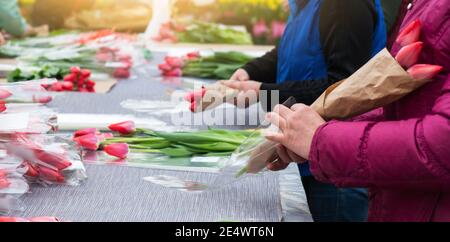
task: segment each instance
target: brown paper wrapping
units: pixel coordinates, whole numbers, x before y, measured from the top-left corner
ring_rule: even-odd
[[[310,107],[316,111],[325,119],[347,119],[367,112],[377,108],[385,106],[398,100],[430,81],[428,80],[415,80],[402,68],[386,49],[384,49],[350,77],[328,88]]]

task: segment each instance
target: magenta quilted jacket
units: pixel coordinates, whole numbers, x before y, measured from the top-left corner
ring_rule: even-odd
[[[392,105],[376,111],[379,115],[365,115],[357,121],[332,121],[323,126],[316,132],[311,149],[310,158],[311,171],[319,180],[330,182],[342,187],[367,187],[370,191],[369,221],[450,221],[450,42],[450,0],[416,0],[413,7],[406,15],[402,27],[417,19],[421,20],[423,27],[421,39],[425,44],[419,63],[440,65],[444,67],[444,71],[430,83]],[[394,56],[399,50],[399,46],[393,46],[392,52]]]

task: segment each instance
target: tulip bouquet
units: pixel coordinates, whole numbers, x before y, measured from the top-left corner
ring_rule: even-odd
[[[167,56],[165,59],[165,63],[160,64],[158,67],[163,75],[164,76],[172,77],[185,76],[215,79],[227,79],[238,69],[254,58],[236,51],[231,51],[229,52],[216,52],[210,56],[201,56],[199,52],[192,52],[183,57],[173,57]]]
[[[165,132],[160,132],[136,128],[134,122],[130,121],[109,125],[110,130],[115,133],[102,133],[94,128],[76,131],[73,136],[74,141],[86,150],[93,151],[102,150],[108,154],[119,159],[125,159],[129,152],[159,154],[171,157],[211,156],[228,156],[240,146],[240,144],[246,140],[251,132],[247,131],[210,130],[187,132],[175,132],[171,133]]]
[[[49,135],[32,135],[16,134],[12,139],[2,144],[10,155],[17,157],[23,160],[21,166],[26,169],[25,176],[30,182],[35,182],[47,185],[52,184],[57,184],[70,185],[74,186],[78,185],[87,178],[84,166],[81,161],[81,155],[74,145],[64,137]]]
[[[25,171],[20,165],[20,160],[16,158],[12,157],[7,157],[3,155],[4,157],[0,158],[0,214],[7,213],[11,211],[17,210],[21,209],[19,198],[29,190],[29,187],[23,176]]]

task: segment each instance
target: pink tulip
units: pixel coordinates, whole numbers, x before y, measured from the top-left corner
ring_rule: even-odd
[[[0,190],[3,189],[10,187],[11,183],[7,178],[0,178]]]
[[[94,134],[86,134],[88,135],[81,136],[74,139],[75,142],[82,147],[88,150],[96,151],[99,147],[99,142],[100,144],[98,137]]]
[[[63,155],[59,155],[54,153],[45,151],[40,149],[34,150],[34,152],[37,159],[45,163],[58,170],[63,170],[71,166],[72,164],[71,162],[66,159]]]
[[[190,60],[197,59],[201,57],[201,56],[199,51],[193,51],[195,52],[191,52],[187,53],[186,57]]]
[[[194,113],[196,111],[197,107],[197,102],[193,101],[195,102],[191,102],[190,109],[190,111]]]
[[[124,143],[117,143],[115,144],[111,144],[104,147],[104,151],[108,154],[115,157],[122,159],[125,159],[127,156],[129,152],[129,149],[128,144]]]
[[[29,218],[30,222],[60,222],[60,220],[58,218],[54,217],[35,217],[33,218]]]
[[[187,94],[186,95],[184,98],[185,100],[189,102],[193,102],[199,100],[204,97],[204,96],[206,93],[206,89],[203,87],[202,89],[198,91],[194,91]]]
[[[172,68],[169,64],[165,63],[158,65],[159,70],[164,72],[171,71],[172,69]]]
[[[58,171],[50,169],[46,167],[40,166],[39,169],[40,177],[45,180],[51,182],[63,183],[65,180],[63,174]]]
[[[181,77],[182,75],[182,70],[179,68],[177,68],[170,71],[166,72],[163,73],[164,76],[169,77]]]
[[[252,32],[255,37],[260,37],[267,33],[269,30],[265,22],[266,21],[257,21],[253,26]]]
[[[443,70],[442,66],[423,64],[416,64],[407,70],[407,71],[414,79],[423,80],[428,80],[433,78]]]
[[[123,135],[129,135],[135,133],[136,131],[135,123],[132,121],[127,121],[119,123],[110,125],[109,128],[112,132],[113,131],[117,132]]]
[[[0,100],[0,113],[1,113],[7,110],[6,104],[4,100]]]
[[[33,96],[33,102],[37,103],[46,104],[52,101],[52,97],[51,96],[47,96],[37,97]]]
[[[406,46],[401,49],[398,53],[396,57],[396,59],[400,65],[406,68],[408,68],[412,66],[417,63],[419,57],[422,49],[423,47],[423,42],[416,42],[414,43]]]
[[[272,38],[277,39],[281,38],[284,33],[286,26],[287,25],[283,22],[278,21],[274,21],[273,23],[272,21]]]
[[[18,222],[31,222],[28,220],[23,218],[13,217],[0,217],[0,222],[5,222],[9,223]]]
[[[420,20],[416,20],[412,22],[402,30],[398,37],[396,41],[399,44],[403,47],[411,44],[415,42],[419,41],[419,39],[421,31],[421,24]]]
[[[13,94],[7,90],[3,89],[0,89],[0,99],[5,99],[11,96]]]
[[[95,134],[99,131],[95,128],[89,128],[85,129],[79,130],[75,132],[74,133],[73,137],[75,138],[89,134]]]
[[[173,68],[180,68],[184,66],[184,60],[182,58],[176,57],[172,57],[166,56],[165,58],[166,64],[167,64]]]

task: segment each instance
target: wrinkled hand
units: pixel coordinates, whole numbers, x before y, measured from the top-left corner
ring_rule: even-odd
[[[288,162],[298,161],[295,159],[299,158],[308,159],[313,138],[318,128],[327,122],[316,112],[309,107],[303,104],[296,104],[290,109],[282,105],[278,105],[274,108],[274,112],[267,114],[267,120],[278,127],[279,127],[280,131],[279,133],[269,132],[266,133],[266,139],[279,143],[295,154],[300,157],[292,157],[294,154],[279,152],[281,160],[285,163]]]
[[[250,77],[248,73],[243,69],[239,69],[231,76],[230,80],[235,81],[249,81],[250,79]]]
[[[257,102],[259,98],[259,94],[262,83],[254,81],[235,81],[232,80],[228,81],[223,81],[222,83],[230,88],[235,89],[240,91],[237,97],[235,98],[234,103],[237,107],[243,108],[247,107]]]
[[[289,164],[294,162],[297,163],[304,163],[305,161],[306,160],[299,156],[295,153],[289,150],[285,147],[283,145],[279,145],[277,148],[278,159],[267,165],[267,168],[272,171],[278,171],[286,169],[289,165]]]

